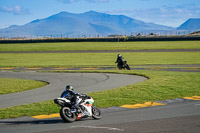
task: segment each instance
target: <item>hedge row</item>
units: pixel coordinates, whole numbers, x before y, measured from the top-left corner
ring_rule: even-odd
[[[31,43],[54,42],[113,42],[130,41],[181,41],[200,40],[200,36],[168,36],[170,37],[162,36],[164,37],[158,36],[160,37],[124,37],[116,38],[118,37],[110,38],[50,38],[38,39],[40,38],[34,39],[0,39],[0,43]]]

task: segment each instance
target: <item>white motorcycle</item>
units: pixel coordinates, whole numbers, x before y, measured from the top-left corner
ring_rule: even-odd
[[[97,107],[93,106],[94,101],[93,98],[90,97],[86,95],[78,95],[77,98],[79,105],[79,109],[73,108],[72,107],[71,101],[65,98],[58,98],[54,99],[54,103],[60,106],[61,106],[60,113],[60,115],[63,121],[68,122],[74,122],[75,120],[79,120],[83,118],[86,118],[91,117],[95,119],[101,119],[101,111]]]

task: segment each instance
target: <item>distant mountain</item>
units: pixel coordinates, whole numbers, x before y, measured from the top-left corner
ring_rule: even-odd
[[[4,29],[0,29],[0,37],[15,37],[32,36],[30,37],[51,36],[53,37],[58,36],[78,37],[87,36],[95,36],[99,35],[102,36],[106,36],[112,34],[126,34],[130,35],[132,31],[133,32],[149,31],[166,30],[171,30],[174,28],[170,27],[156,24],[152,23],[148,23],[138,20],[122,15],[113,15],[92,11],[91,11],[79,14],[70,13],[66,12],[61,12],[57,14],[51,16],[47,18],[42,19],[38,19],[31,22],[22,26],[18,26],[14,25]]]
[[[195,31],[200,30],[200,18],[195,18],[197,19],[189,19],[178,27],[177,30],[194,30]]]

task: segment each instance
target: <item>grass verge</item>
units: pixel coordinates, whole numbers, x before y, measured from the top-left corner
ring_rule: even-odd
[[[48,84],[48,83],[40,81],[31,80],[19,79],[18,79],[2,78],[0,78],[0,94],[6,94],[18,92],[29,90],[37,88],[39,88]]]
[[[16,54],[12,53],[8,54],[4,53],[0,53],[0,61],[1,67],[81,67],[85,66],[94,67],[111,66],[115,66],[116,56],[119,53],[64,53],[33,53],[27,54],[23,53],[19,54],[19,53]],[[159,64],[200,64],[200,52],[150,52],[144,53],[146,52],[136,53],[127,52],[129,53],[124,52],[126,53],[121,53],[123,57],[127,60],[129,65],[134,65]]]
[[[180,98],[187,96],[200,95],[200,73],[178,72],[153,71],[123,71],[107,70],[105,71],[74,71],[77,72],[100,72],[111,73],[128,74],[132,74],[143,75],[149,77],[150,79],[144,82],[139,83],[134,85],[130,85],[110,90],[102,91],[99,92],[87,93],[94,98],[96,106],[102,108],[114,106],[120,106],[126,104],[130,104],[143,103],[149,101],[153,101],[169,99]],[[0,109],[0,119],[11,118],[26,116],[31,116],[45,114],[59,113],[59,107],[52,102],[54,101],[45,101],[47,102],[36,103],[32,104]],[[73,71],[67,71],[70,72],[75,72]]]
[[[152,49],[200,49],[200,41],[146,41],[144,42],[140,41],[138,42],[72,42],[44,43],[34,43],[8,44],[0,44],[0,51],[56,51],[84,50],[133,50]]]

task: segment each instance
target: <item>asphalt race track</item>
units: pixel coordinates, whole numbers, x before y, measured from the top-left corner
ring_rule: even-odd
[[[48,73],[28,72],[0,72],[0,78],[13,78],[30,79],[42,81],[46,81],[50,84],[44,87],[32,90],[4,95],[0,95],[0,108],[2,108],[14,106],[23,104],[27,104],[37,102],[49,100],[51,100],[55,98],[60,96],[60,95],[64,90],[67,84],[68,85],[72,85],[75,89],[76,92],[83,93],[93,92],[103,90],[110,89],[140,82],[147,80],[147,78],[141,76],[133,75],[116,74],[96,73]]]
[[[102,119],[98,120],[89,119],[78,121],[71,123],[64,123],[60,118],[40,119],[40,120],[28,117],[19,118],[15,119],[5,119],[0,121],[0,133],[30,133],[34,132],[39,133],[95,133],[199,133],[200,129],[200,101],[189,101],[191,102],[178,103],[168,104],[170,105],[152,107],[136,109],[124,109],[114,108],[102,109],[103,114]]]
[[[24,117],[13,119],[6,119],[0,120],[0,133],[30,133],[34,132],[41,133],[64,133],[68,132],[75,133],[80,133],[78,132],[87,133],[89,132],[94,133],[118,133],[116,132],[129,133],[153,132],[160,133],[198,133],[200,130],[200,101],[180,101],[178,102],[173,102],[163,106],[150,107],[144,108],[134,109],[130,109],[117,107],[113,107],[101,109],[103,115],[101,120],[86,119],[72,123],[64,123],[60,118],[38,119],[33,118],[29,117]],[[98,73],[49,73],[27,72],[0,72],[0,78],[14,78],[29,79],[45,81],[49,83],[47,86],[40,88],[28,91],[17,93],[4,95],[0,95],[0,108],[9,107],[22,104],[43,101],[53,99],[59,96],[64,89],[67,84],[73,85],[76,91],[82,93],[97,91],[105,89],[110,89],[140,82],[147,80],[145,77],[131,75]]]

